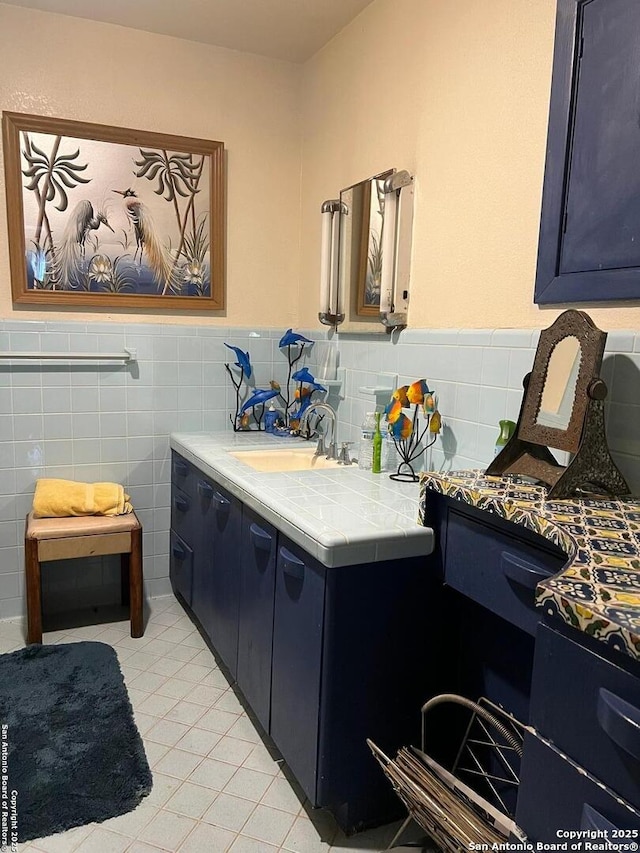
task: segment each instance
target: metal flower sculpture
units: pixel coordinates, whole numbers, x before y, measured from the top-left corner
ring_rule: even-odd
[[[437,436],[441,429],[441,417],[437,407],[437,398],[430,390],[425,379],[419,379],[411,384],[400,387],[393,392],[391,399],[384,411],[388,424],[388,429],[401,460],[395,473],[390,475],[390,479],[407,482],[415,482],[419,479],[412,464],[423,452],[434,444]],[[412,418],[408,416],[402,410],[410,407],[415,406]],[[417,418],[422,411],[424,426],[420,426]]]
[[[239,370],[239,377],[228,363],[224,364],[235,390],[236,402],[235,413],[229,415],[234,431],[255,429],[260,430],[264,429],[263,420],[267,401],[274,405],[279,401],[279,434],[288,434],[293,430],[297,430],[302,415],[311,402],[313,393],[324,393],[326,389],[317,383],[307,367],[293,369],[302,357],[306,348],[313,345],[312,341],[289,328],[279,341],[279,348],[286,351],[288,366],[287,382],[284,390],[278,382],[272,379],[267,390],[253,387],[243,388],[251,378],[253,373],[249,352],[244,352],[241,348],[225,343],[225,346],[234,352],[236,359],[232,366]],[[251,395],[242,400],[248,390]]]

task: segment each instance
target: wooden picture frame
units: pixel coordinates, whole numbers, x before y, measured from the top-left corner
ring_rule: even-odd
[[[221,310],[225,308],[224,146],[221,142],[3,111],[2,122],[12,293],[14,303],[99,308],[170,310],[198,309]]]

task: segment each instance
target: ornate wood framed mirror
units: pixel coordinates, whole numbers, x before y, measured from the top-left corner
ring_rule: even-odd
[[[607,393],[606,385],[599,375],[607,334],[595,326],[590,317],[583,311],[567,310],[549,328],[541,332],[532,370],[524,379],[524,393],[516,430],[512,438],[487,469],[486,474],[496,475],[512,473],[530,476],[550,486],[549,499],[560,499],[575,495],[604,494],[619,496],[630,494],[629,487],[612,459],[606,442],[604,418],[604,403]],[[550,447],[574,454],[568,466],[560,465],[550,451]]]

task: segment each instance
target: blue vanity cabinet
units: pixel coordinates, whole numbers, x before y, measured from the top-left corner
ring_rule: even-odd
[[[193,528],[193,494],[195,479],[195,470],[182,458],[173,453],[172,460],[171,521],[170,540],[170,578],[173,590],[181,595],[190,607],[192,602],[194,559],[193,546],[195,542],[195,532]]]
[[[238,633],[238,623],[240,588],[240,564],[239,547],[241,532],[242,504],[232,495],[212,480],[200,474],[197,481],[198,500],[195,520],[198,530],[195,550],[193,596],[193,608],[215,649],[233,677],[237,675]]]
[[[240,599],[238,625],[238,649],[237,680],[238,684],[265,731],[270,731],[271,695],[271,681],[277,541],[278,535],[274,527],[244,506],[242,518],[240,553]]]
[[[326,569],[298,546],[281,534],[277,553],[271,690],[272,696],[270,733],[304,791],[315,804],[320,690],[322,655]]]
[[[564,840],[558,836],[558,831],[595,830],[607,830],[607,835],[599,835],[601,843],[607,840],[613,844],[626,842],[624,835],[615,836],[616,831],[628,831],[637,834],[629,836],[628,840],[637,840],[640,827],[640,813],[622,802],[568,757],[553,746],[544,742],[529,732],[525,734],[523,755],[520,772],[520,785],[516,813],[516,822],[526,833],[529,841],[556,844]],[[598,836],[591,836],[597,843]]]
[[[434,492],[427,492],[426,518],[435,531],[436,548],[432,559],[434,567],[444,583],[449,621],[449,643],[456,648],[445,691],[463,694],[473,699],[483,696],[500,705],[523,722],[528,722],[536,627],[543,615],[535,605],[535,587],[539,580],[560,570],[567,560],[566,554],[536,534],[506,521],[495,515]]]
[[[556,768],[560,768],[576,802],[574,815],[577,822],[584,806],[598,811],[619,828],[640,828],[640,682],[640,663],[569,627],[559,624],[541,624],[537,638],[531,697],[531,722],[540,736],[551,742],[555,750],[568,757],[569,766],[561,765],[548,749],[546,753],[538,747],[525,749],[522,771],[523,791],[543,791],[552,798]],[[541,810],[541,802],[532,794],[519,801],[519,814],[527,830],[538,840],[549,840],[554,823],[541,824],[542,818],[533,814]],[[608,790],[607,797],[595,796],[598,792],[585,787],[583,770]],[[635,812],[619,805],[618,797],[623,799]]]
[[[183,543],[194,551],[191,607],[216,652],[229,669],[245,699],[313,805],[329,809],[347,834],[402,817],[404,809],[365,743],[369,737],[390,754],[420,738],[420,708],[425,699],[442,689],[441,673],[451,669],[450,649],[440,642],[447,636],[447,615],[441,601],[442,586],[425,556],[328,568],[197,469],[189,472],[179,465],[179,484],[174,476],[172,495],[176,497],[176,523],[185,536],[172,532],[177,546]],[[186,508],[182,495],[189,499],[189,507],[179,516],[178,504]],[[185,602],[189,602],[178,585],[174,586]]]
[[[568,559],[563,552],[526,528],[455,499],[428,491],[425,516],[436,532],[435,567],[449,592],[450,642],[457,643],[454,671],[450,672],[446,692],[457,692],[476,700],[481,695],[493,700],[527,725],[514,818],[531,843],[559,844],[565,840],[557,831],[608,830],[610,842],[638,841],[640,835],[615,834],[640,832],[640,662],[535,608],[535,587],[539,579],[559,571]]]
[[[170,579],[173,590],[181,596],[190,607],[192,605],[193,559],[193,549],[172,529],[170,535]]]
[[[440,691],[444,673],[451,665],[447,650],[438,646],[446,632],[446,621],[439,598],[440,586],[424,557],[327,568],[279,533],[276,579],[272,671],[271,736],[312,804],[329,809],[344,830],[352,832],[393,819],[403,811],[384,774],[380,773],[365,740],[370,738],[391,755],[402,745],[420,742],[420,708],[426,697]]]
[[[240,586],[240,570],[239,547],[241,532],[242,503],[174,451],[172,457],[171,524],[171,542],[170,569],[172,586],[190,607],[224,663],[235,679],[237,663],[238,622]],[[189,558],[181,557],[185,550]]]
[[[391,757],[403,745],[420,743],[420,709],[426,698],[445,691],[449,674],[455,666],[456,649],[450,644],[451,630],[446,598],[430,558],[418,557],[326,569],[319,716],[316,804],[329,809],[343,828],[355,831],[403,816],[403,809],[388,780],[373,759],[365,740],[369,738]],[[437,733],[441,746],[447,739],[447,722]]]
[[[530,536],[513,536],[514,526],[501,524],[496,517],[495,524],[487,512],[480,519],[471,512],[462,512],[454,507],[449,507],[444,568],[445,583],[530,635],[534,635],[541,615],[535,604],[535,588],[539,582],[560,570],[567,560],[566,553],[547,545],[539,536],[534,542]]]

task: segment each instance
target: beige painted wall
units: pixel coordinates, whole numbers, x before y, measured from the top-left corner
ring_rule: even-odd
[[[138,312],[129,315],[118,312],[38,311],[22,308],[14,310],[11,303],[3,175],[0,182],[0,317],[27,319],[116,318],[118,322],[132,321],[202,323],[242,326],[261,325],[284,327],[297,324],[299,263],[300,66],[105,24],[0,5],[0,109],[222,140],[228,151],[227,242],[227,310],[223,315],[206,312]]]
[[[559,311],[534,307],[533,296],[555,22],[555,0],[376,0],[304,67],[301,298],[301,325],[314,324],[317,308],[310,294],[317,293],[321,203],[344,187],[390,167],[412,170],[416,177],[413,259],[409,326],[418,328],[473,327],[542,327],[550,324]],[[640,307],[619,306],[601,309],[583,306],[603,329],[640,328]]]
[[[223,140],[228,150],[227,311],[223,314],[193,313],[39,311],[13,308],[10,295],[5,208],[0,199],[0,317],[140,320],[246,326],[256,325],[317,327],[320,225],[319,204],[349,184],[392,166],[409,169],[417,176],[410,318],[411,327],[539,327],[548,325],[559,311],[537,308],[532,301],[544,159],[556,0],[376,0],[306,65],[300,66],[118,27],[0,5],[0,108]],[[640,307],[586,308],[602,328],[640,328]]]

